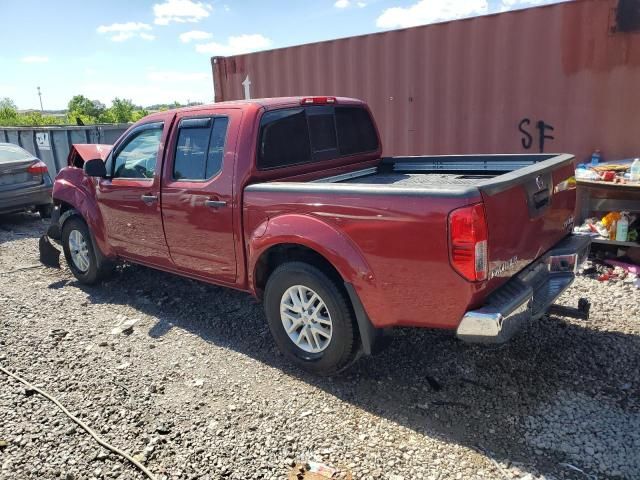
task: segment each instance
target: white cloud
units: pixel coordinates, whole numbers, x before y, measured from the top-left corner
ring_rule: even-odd
[[[500,11],[506,11],[529,7],[562,2],[568,0],[502,0],[501,4],[498,9]]]
[[[408,7],[394,7],[384,10],[377,20],[376,25],[381,28],[401,28],[461,18],[488,13],[488,4],[487,0],[419,0],[418,2]]]
[[[21,57],[21,62],[26,63],[45,63],[49,61],[49,58],[46,56],[41,56],[33,55],[31,56],[26,56],[22,58]]]
[[[337,8],[342,9],[346,8],[350,6],[350,0],[338,0],[334,3],[334,7]]]
[[[202,2],[198,2],[190,0],[166,0],[164,3],[154,4],[153,9],[155,18],[154,23],[158,25],[167,25],[173,22],[178,23],[195,23],[209,16],[212,9],[210,5]]]
[[[188,43],[194,40],[204,40],[212,38],[212,34],[204,31],[193,30],[193,31],[186,32],[179,35],[180,40],[184,43]]]
[[[211,75],[205,72],[192,72],[170,71],[152,71],[147,73],[147,80],[154,82],[165,82],[169,83],[176,82],[196,82],[209,79]]]
[[[97,32],[101,34],[109,34],[111,40],[117,42],[121,42],[134,37],[138,37],[147,40],[152,40],[156,37],[146,32],[153,30],[151,26],[147,24],[139,22],[127,22],[125,23],[116,23],[109,25],[102,25],[97,28]]]
[[[229,37],[226,44],[214,42],[199,44],[195,47],[197,52],[220,56],[227,56],[241,54],[266,49],[272,46],[272,41],[268,38],[260,34],[244,34],[242,35]]]

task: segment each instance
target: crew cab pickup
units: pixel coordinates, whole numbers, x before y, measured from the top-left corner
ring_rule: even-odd
[[[54,220],[48,234],[62,244],[68,266],[80,282],[94,283],[105,276],[116,261],[124,260],[206,282],[246,291],[263,300],[268,324],[278,347],[298,366],[320,374],[332,374],[349,366],[360,354],[370,354],[382,330],[397,326],[448,329],[467,342],[505,342],[524,321],[541,317],[570,282],[589,249],[589,239],[571,236],[575,198],[573,156],[565,154],[426,156],[384,158],[377,128],[365,102],[342,97],[291,97],[217,103],[150,114],[129,128],[113,146],[77,145],[53,184]]]

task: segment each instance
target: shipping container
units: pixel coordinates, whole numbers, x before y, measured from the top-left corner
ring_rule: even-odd
[[[216,101],[295,95],[329,95],[357,97],[369,103],[378,122],[386,155],[540,152],[569,152],[581,159],[587,158],[594,149],[602,149],[605,158],[623,158],[640,155],[640,0],[577,0],[569,2],[479,17],[229,57],[211,58]]]

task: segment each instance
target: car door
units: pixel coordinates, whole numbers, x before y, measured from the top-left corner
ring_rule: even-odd
[[[177,268],[187,273],[220,282],[233,284],[237,279],[234,224],[237,220],[234,205],[233,186],[236,142],[242,115],[240,109],[219,109],[212,113],[184,112],[176,117],[176,131],[170,144],[163,172],[162,189],[162,211],[166,240],[172,260]]]
[[[165,121],[156,121],[139,125],[131,130],[114,148],[106,162],[108,178],[98,180],[96,188],[96,195],[103,218],[107,235],[116,252],[123,257],[146,264],[172,266],[164,236],[160,206],[160,168],[165,136]]]

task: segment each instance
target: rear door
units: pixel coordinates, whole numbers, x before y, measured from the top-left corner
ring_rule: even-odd
[[[169,126],[163,121],[155,121],[139,125],[128,132],[114,148],[106,162],[107,172],[111,177],[97,181],[96,195],[109,239],[119,255],[143,263],[158,265],[171,265],[164,237],[160,207],[160,168],[164,144]]]
[[[167,245],[175,266],[184,272],[220,282],[232,284],[236,281],[235,222],[237,222],[233,188],[234,182],[235,148],[243,112],[238,109],[216,109],[214,113],[209,112],[200,114],[192,111],[178,114],[176,121],[176,131],[171,140],[163,172],[162,189],[162,214]]]
[[[573,156],[567,155],[551,156],[547,159],[500,176],[479,186],[485,207],[488,230],[489,279],[493,286],[497,286],[540,256],[572,231],[574,219],[575,197],[575,186]]]

